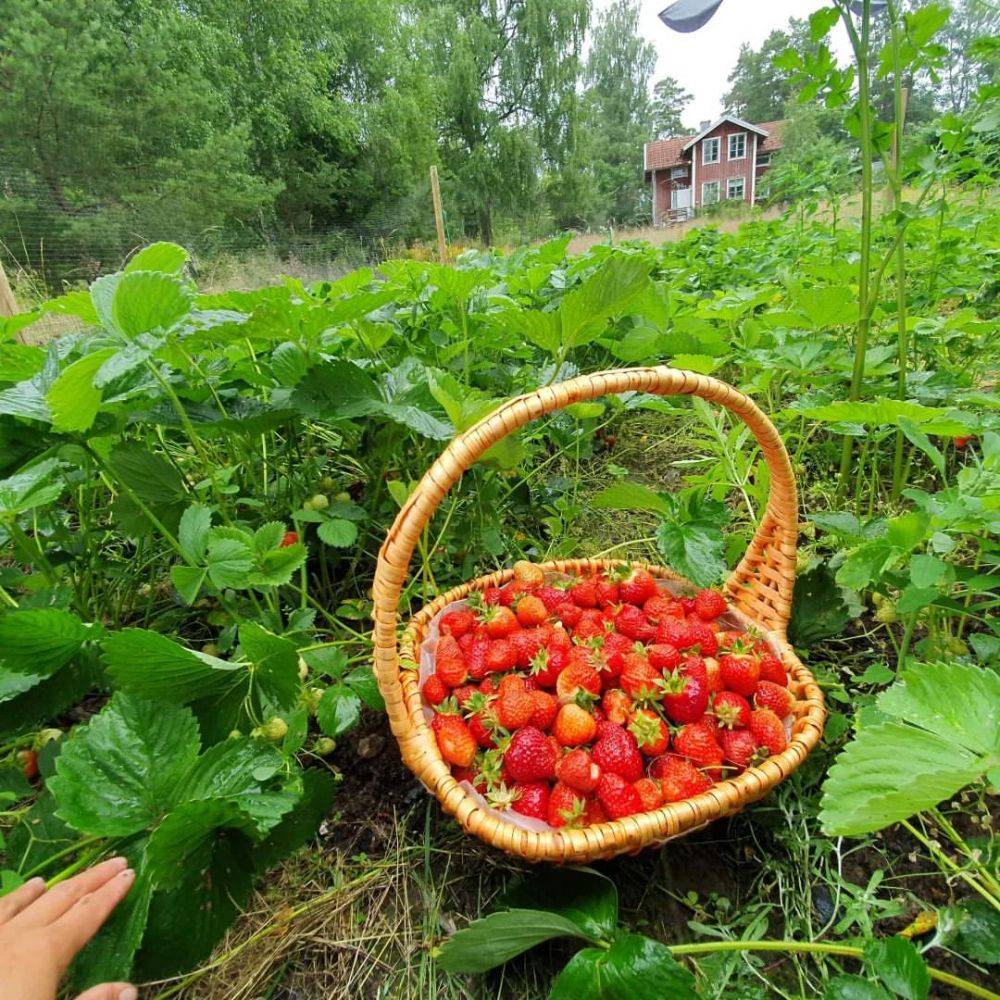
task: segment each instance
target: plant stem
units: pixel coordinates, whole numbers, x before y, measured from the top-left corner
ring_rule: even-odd
[[[675,956],[710,954],[715,952],[758,951],[775,952],[799,952],[840,955],[862,960],[864,956],[863,949],[857,947],[816,942],[804,942],[789,940],[747,940],[735,941],[711,942],[669,946],[670,952]],[[1000,1000],[1000,995],[954,975],[929,967],[930,977],[984,1000]]]

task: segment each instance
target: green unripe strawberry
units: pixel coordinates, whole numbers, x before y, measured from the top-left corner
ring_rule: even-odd
[[[891,624],[897,622],[899,618],[894,602],[888,601],[883,601],[876,611],[874,616],[877,621],[884,624]]]
[[[285,720],[280,717],[276,716],[270,719],[262,726],[256,728],[252,731],[251,735],[255,737],[264,739],[270,742],[278,742],[286,737],[288,730],[288,726]]]
[[[335,750],[336,746],[336,742],[332,739],[328,737],[323,736],[316,739],[313,750],[318,756],[327,756]]]
[[[317,493],[310,499],[311,509],[315,511],[322,511],[329,507],[330,502],[328,498],[325,494]]]
[[[213,642],[204,644],[201,651],[206,655],[214,656],[218,656],[219,650],[217,644]]]
[[[307,680],[309,673],[309,668],[308,664],[304,658],[300,656],[298,659],[298,675],[301,682],[305,682]]]
[[[332,490],[336,487],[336,482],[331,476],[327,475],[320,480],[320,485],[323,490],[328,492]]]
[[[334,498],[337,502],[342,503],[351,502],[351,498],[350,493],[346,491],[343,491],[337,494],[336,494]]]

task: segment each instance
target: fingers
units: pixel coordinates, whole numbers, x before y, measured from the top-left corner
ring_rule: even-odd
[[[119,983],[106,983],[91,988],[78,996],[75,1000],[137,1000],[138,993],[129,983]]]
[[[127,869],[118,872],[93,891],[80,897],[52,926],[56,945],[67,958],[67,963],[89,941],[132,887],[135,877],[134,871]]]
[[[43,896],[17,919],[26,925],[44,926],[52,923],[59,918],[83,897],[95,891],[126,868],[125,858],[116,857],[95,866],[49,889]]]
[[[0,899],[0,924],[5,923],[29,906],[45,892],[45,880],[39,877],[31,879]]]

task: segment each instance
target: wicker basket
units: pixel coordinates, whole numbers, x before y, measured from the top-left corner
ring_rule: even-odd
[[[637,851],[701,827],[762,797],[800,764],[820,739],[826,714],[820,690],[785,638],[796,564],[797,501],[794,478],[787,453],[773,424],[750,399],[718,379],[660,366],[610,371],[582,376],[510,400],[452,441],[429,469],[397,517],[380,552],[374,582],[374,670],[404,762],[468,832],[505,851],[531,861],[584,862]],[[746,554],[723,588],[731,608],[763,633],[787,668],[797,703],[789,748],[737,776],[718,783],[697,797],[663,806],[657,810],[582,828],[537,832],[521,828],[481,808],[452,776],[423,714],[417,668],[420,645],[430,621],[441,608],[473,591],[511,579],[512,570],[505,570],[460,586],[440,596],[413,616],[397,646],[398,602],[416,543],[447,492],[492,445],[531,420],[577,402],[628,391],[668,395],[691,394],[719,404],[741,417],[756,437],[770,471],[770,495],[764,515]],[[545,568],[569,572],[617,564],[608,560],[569,560],[546,564]],[[649,565],[655,576],[682,580],[669,570]]]

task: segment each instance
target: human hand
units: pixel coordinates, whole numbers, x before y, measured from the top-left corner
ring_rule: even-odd
[[[46,891],[44,880],[36,877],[0,899],[0,996],[5,1000],[54,1000],[62,976],[75,956],[94,935],[133,885],[135,874],[121,857],[108,860],[58,884]],[[100,984],[80,994],[77,1000],[137,1000],[137,991],[126,982]]]

